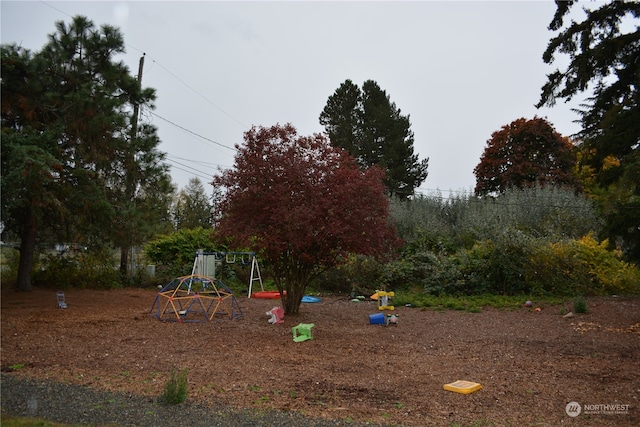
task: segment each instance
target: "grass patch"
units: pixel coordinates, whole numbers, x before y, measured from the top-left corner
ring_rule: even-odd
[[[270,402],[271,398],[268,396],[262,396],[254,403],[261,404],[262,404]]]
[[[483,295],[462,296],[440,295],[434,295],[422,293],[396,292],[390,304],[397,306],[410,304],[411,307],[418,308],[424,308],[434,310],[455,310],[475,313],[480,312],[483,308],[516,309],[523,307],[524,302],[533,299],[531,296],[524,295],[512,296],[487,294]],[[555,305],[562,303],[562,299],[558,297],[544,297],[542,298],[535,298],[536,304]]]
[[[88,427],[91,425],[79,424],[74,424],[74,425],[52,422],[40,418],[24,417],[2,416],[2,417],[2,426],[5,427]],[[109,424],[102,427],[118,427],[114,425]]]
[[[176,405],[184,402],[187,396],[187,378],[188,368],[178,372],[177,368],[173,368],[170,377],[165,386],[163,394],[161,398],[162,403],[169,405]]]

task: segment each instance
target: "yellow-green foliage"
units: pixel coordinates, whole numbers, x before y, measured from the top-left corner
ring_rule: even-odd
[[[640,294],[640,270],[637,266],[624,262],[620,252],[616,250],[612,251],[608,250],[608,241],[599,242],[590,234],[579,239],[541,245],[536,248],[531,255],[527,273],[527,278],[532,284],[535,291],[539,293],[596,295],[609,294]]]

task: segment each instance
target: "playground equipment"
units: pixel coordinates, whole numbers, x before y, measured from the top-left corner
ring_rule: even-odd
[[[58,291],[57,294],[58,309],[67,309],[68,307],[65,300],[65,295],[63,291]]]
[[[398,315],[392,314],[388,314],[386,317],[385,321],[385,325],[397,325],[398,323]]]
[[[481,389],[482,388],[481,384],[469,381],[459,380],[452,383],[446,384],[442,387],[446,390],[464,394],[469,394]]]
[[[293,338],[293,342],[300,342],[313,339],[312,335],[311,330],[315,325],[313,323],[307,324],[301,323],[296,326],[292,328]]]
[[[376,313],[374,314],[370,314],[369,317],[370,324],[374,325],[375,324],[385,324],[385,317],[383,313]]]
[[[280,299],[281,297],[279,291],[266,291],[261,291],[255,292],[252,294],[250,294],[250,298],[252,295],[254,298],[263,299]],[[286,291],[284,291],[284,295],[286,295]]]
[[[231,319],[237,319],[242,317],[242,312],[231,290],[220,280],[201,275],[193,274],[188,276],[179,277],[173,280],[158,292],[151,311],[159,319],[165,321],[190,322],[200,322],[211,321],[216,316],[225,315]]]
[[[264,314],[271,317],[268,321],[268,322],[272,324],[279,324],[284,322],[283,318],[284,316],[284,309],[281,307],[278,306],[274,307],[269,311]]]
[[[384,326],[393,325],[397,325],[399,316],[394,314],[387,314],[386,316],[382,313],[377,313],[373,314],[370,314],[369,317],[370,324],[375,325],[379,324],[380,325],[386,325]]]
[[[196,274],[209,277],[220,277],[215,271],[221,267],[223,262],[229,264],[239,263],[242,265],[247,265],[251,264],[251,273],[249,283],[248,297],[251,298],[252,294],[253,283],[257,281],[260,285],[261,291],[264,291],[260,270],[255,252],[206,252],[198,249],[194,262],[191,275]]]
[[[381,310],[394,310],[394,306],[389,304],[389,298],[394,296],[394,292],[377,291],[378,301],[378,309]]]

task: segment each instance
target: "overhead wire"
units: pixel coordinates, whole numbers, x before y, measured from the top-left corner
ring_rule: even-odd
[[[129,43],[125,43],[125,45],[143,54],[171,76],[177,80],[191,91],[203,99],[209,104],[245,128],[250,127],[245,124],[200,93],[154,58],[149,55],[144,51]],[[199,134],[151,111],[148,113],[180,129],[197,137],[232,151],[236,151],[236,149]],[[176,169],[205,178],[201,175],[195,172],[206,174],[206,172],[201,171],[190,166],[181,163],[174,160],[168,159],[171,162],[179,164],[192,170],[186,170],[177,166],[171,166]],[[73,19],[72,15],[59,8],[54,6],[46,1],[40,0],[41,3]],[[208,175],[205,179],[209,179]]]
[[[178,166],[172,165],[169,166],[173,168],[174,168],[193,175],[199,178],[201,178],[207,180],[211,179],[211,176],[207,176],[198,174],[199,173],[194,173],[193,170],[190,170],[182,168]],[[172,160],[168,160],[169,162],[173,162]]]
[[[150,114],[176,127],[184,131],[204,140],[212,143],[232,151],[237,151],[236,149],[228,146],[224,144],[218,142],[212,139],[199,134],[176,123],[164,117],[163,117],[152,111],[151,110]]]
[[[199,164],[203,166],[213,166],[225,169],[227,169],[231,168],[231,166],[213,163],[200,160],[190,159],[168,154],[171,157],[185,161],[194,163]]]
[[[224,110],[211,101],[199,92],[193,88],[153,58],[151,58],[153,62],[163,69],[169,74],[175,78],[179,81],[186,87],[201,98],[227,116],[243,127],[244,129],[248,129],[249,127],[229,113]]]
[[[67,16],[72,17],[74,17],[73,16],[62,10],[56,7],[55,7],[47,2],[40,0],[40,2],[53,9]]]
[[[129,43],[125,43],[125,45],[141,53],[151,60],[156,65],[163,69],[169,75],[177,80],[195,94],[204,100],[209,104],[221,112],[246,129],[250,127],[214,103],[154,58],[149,55],[143,50]],[[175,127],[204,140],[212,143],[232,151],[237,151],[236,149],[199,134],[164,117],[152,111],[149,111],[150,114],[170,124]],[[468,194],[471,192],[464,190],[443,190],[437,189],[420,188],[416,189],[430,192],[439,193],[443,192]],[[70,14],[52,5],[45,1],[40,0],[40,2],[57,11],[67,16],[72,17]],[[433,197],[418,191],[415,192],[418,195]],[[190,166],[184,165],[183,166],[190,168]],[[175,169],[184,170],[176,167]]]
[[[191,166],[185,164],[169,158],[168,161],[175,163],[182,166],[187,167],[193,170],[193,171],[201,173],[205,175],[209,173],[195,168]]]

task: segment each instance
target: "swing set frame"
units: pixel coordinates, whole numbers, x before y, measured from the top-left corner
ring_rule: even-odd
[[[243,265],[251,264],[251,272],[248,287],[248,298],[251,298],[254,282],[259,282],[260,288],[264,292],[263,283],[257,257],[255,252],[222,251],[206,252],[199,250],[196,254],[192,270],[192,274],[198,274],[214,278],[217,278],[216,272],[217,266],[223,263],[232,264],[239,262]]]

